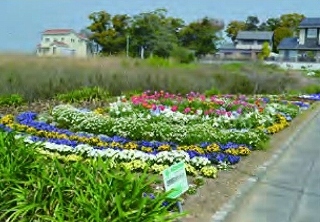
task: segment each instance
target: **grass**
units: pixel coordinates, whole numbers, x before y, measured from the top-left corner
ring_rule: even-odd
[[[84,161],[62,161],[54,157],[50,157],[40,154],[36,151],[39,147],[35,145],[25,144],[22,139],[14,139],[15,134],[0,131],[0,210],[0,221],[53,221],[57,222],[64,221],[108,221],[112,222],[129,221],[135,222],[142,221],[173,221],[183,214],[168,212],[175,202],[167,199],[167,193],[157,193],[151,188],[158,178],[155,176],[151,176],[144,171],[137,176],[124,168],[117,167],[111,163],[100,158]],[[145,192],[147,195],[154,192],[154,198],[144,197]],[[168,206],[163,206],[164,201],[169,201]]]
[[[302,87],[309,83],[310,79],[294,71],[284,71],[273,66],[256,63],[202,64],[193,63],[191,64],[180,64],[173,61],[155,58],[146,60],[134,59],[130,59],[123,57],[116,57],[85,59],[61,58],[42,58],[24,55],[4,54],[0,56],[0,95],[20,94],[28,101],[52,98],[57,94],[63,93],[85,87],[90,87],[97,86],[110,92],[110,95],[119,95],[124,92],[132,91],[155,90],[164,90],[172,92],[187,93],[191,91],[205,91],[214,88],[223,93],[242,93],[246,94],[259,93],[281,93]]]

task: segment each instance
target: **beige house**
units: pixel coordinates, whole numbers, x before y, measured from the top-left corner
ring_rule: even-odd
[[[39,56],[62,56],[87,57],[92,55],[89,45],[89,42],[87,38],[71,29],[52,29],[42,32],[42,36],[40,44],[38,44],[36,54]]]

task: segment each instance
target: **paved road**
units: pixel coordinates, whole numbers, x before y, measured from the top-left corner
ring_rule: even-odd
[[[320,222],[320,116],[317,116],[299,136],[294,144],[283,155],[275,165],[271,166],[265,176],[255,185],[253,189],[239,204],[233,212],[227,217],[226,222]]]

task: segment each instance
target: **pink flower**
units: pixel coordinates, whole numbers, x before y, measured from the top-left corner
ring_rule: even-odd
[[[178,110],[178,106],[175,105],[171,107],[171,111],[176,112]]]
[[[185,108],[184,113],[188,113],[191,112],[191,108],[190,107],[186,107],[188,108]]]
[[[160,104],[159,108],[162,112],[165,108],[165,106],[161,105]]]
[[[154,112],[157,108],[157,105],[156,104],[152,104],[152,109]]]

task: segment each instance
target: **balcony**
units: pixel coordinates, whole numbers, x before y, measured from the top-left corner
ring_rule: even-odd
[[[237,50],[238,49],[253,50],[260,50],[262,49],[262,45],[254,44],[248,45],[250,44],[240,44],[240,43],[236,45]]]

